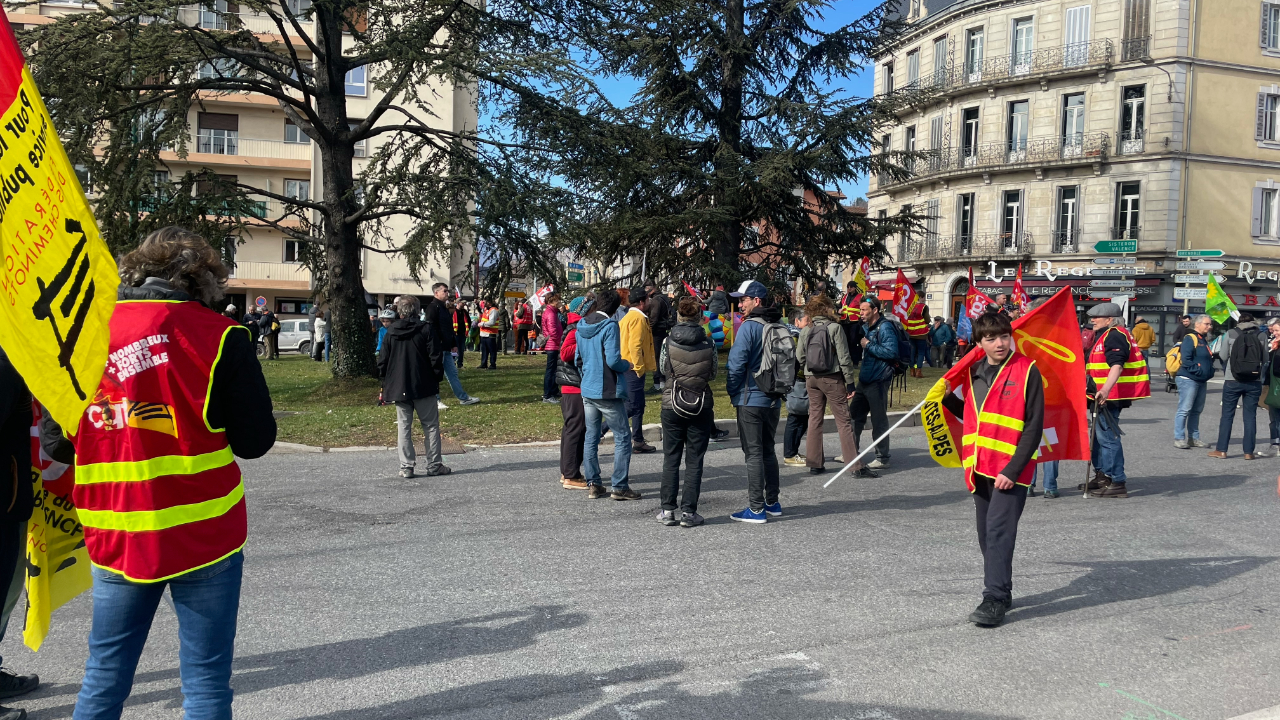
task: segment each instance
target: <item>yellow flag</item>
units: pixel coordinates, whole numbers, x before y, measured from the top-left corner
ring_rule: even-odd
[[[928,442],[931,456],[940,466],[957,468],[962,466],[962,459],[959,451],[960,447],[955,438],[963,432],[959,424],[942,405],[942,400],[950,390],[947,380],[941,377],[930,390],[921,409],[921,418]]]
[[[0,269],[0,345],[51,416],[69,432],[74,432],[100,381],[108,353],[108,323],[114,307],[119,280],[116,265],[99,233],[91,210],[18,47],[6,17],[0,14],[0,195],[0,246],[4,255]]]

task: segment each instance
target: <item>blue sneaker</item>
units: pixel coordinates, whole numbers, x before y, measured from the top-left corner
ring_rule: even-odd
[[[731,519],[735,521],[749,523],[762,524],[767,522],[767,514],[763,511],[755,511],[748,507],[741,511],[731,514]]]
[[[782,507],[779,501],[765,507],[765,513],[769,516],[774,517],[778,517],[783,515]]]

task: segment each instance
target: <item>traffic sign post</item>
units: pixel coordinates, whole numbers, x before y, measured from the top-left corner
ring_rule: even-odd
[[[1207,298],[1207,288],[1196,288],[1187,287],[1183,288],[1174,288],[1174,299],[1193,300],[1202,300]]]
[[[1094,288],[1129,288],[1135,286],[1135,280],[1090,280],[1090,286]]]
[[[1179,261],[1175,263],[1175,269],[1179,271],[1186,270],[1221,270],[1225,268],[1225,263],[1220,261]]]
[[[567,272],[567,280],[570,282],[582,282],[584,279],[584,273],[580,271],[573,271],[571,270]]]
[[[1136,264],[1136,257],[1116,257],[1094,258],[1092,262],[1097,265],[1132,265]]]
[[[1210,274],[1178,274],[1174,276],[1174,282],[1184,284],[1207,284]],[[1219,283],[1225,282],[1226,278],[1220,275],[1212,274]]]
[[[1138,249],[1138,244],[1137,240],[1110,240],[1097,242],[1095,246],[1095,251],[1099,253],[1136,253]]]
[[[1090,291],[1089,296],[1096,299],[1109,299],[1114,300],[1122,298],[1129,299],[1136,299],[1136,293],[1120,291],[1096,289]]]
[[[1189,249],[1187,250],[1180,250],[1176,251],[1176,257],[1183,258],[1210,257],[1222,257],[1225,251],[1218,249],[1199,249],[1193,250]]]
[[[1126,275],[1145,274],[1145,268],[1127,267],[1100,267],[1089,269],[1089,275],[1094,276],[1105,276]]]

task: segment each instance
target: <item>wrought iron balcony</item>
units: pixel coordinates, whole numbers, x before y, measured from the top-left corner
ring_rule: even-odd
[[[942,67],[903,86],[902,90],[935,90],[945,94],[972,86],[994,85],[1009,82],[1024,82],[1028,79],[1095,70],[1109,66],[1114,60],[1114,45],[1111,39],[1101,39],[1088,42],[1074,43],[1027,52],[1006,54],[973,63],[966,62],[957,67]]]
[[[1149,57],[1151,36],[1141,36],[1143,37],[1130,38],[1121,40],[1121,57],[1122,61],[1134,61]]]
[[[1113,240],[1140,240],[1141,230],[1141,226],[1133,226],[1131,227],[1111,228],[1110,237]]]
[[[925,158],[912,164],[915,175],[900,183],[896,183],[882,174],[880,188],[910,184],[941,175],[956,175],[1029,166],[1088,164],[1105,162],[1109,151],[1109,136],[1106,132],[1079,134],[1062,137],[1037,138],[1025,141],[981,143],[957,148],[945,148],[933,151]]]
[[[1126,131],[1119,133],[1116,151],[1117,155],[1129,155],[1140,154],[1144,151],[1145,147],[1144,137],[1145,135],[1144,129],[1140,128],[1133,131]]]
[[[1076,253],[1081,252],[1080,241],[1080,230],[1078,229],[1064,231],[1062,230],[1054,231],[1052,235],[1053,243],[1052,252],[1057,253]]]
[[[965,258],[1026,256],[1031,254],[1034,246],[1031,233],[1026,232],[1013,233],[937,235],[933,234],[908,238],[903,242],[900,262],[914,262]]]

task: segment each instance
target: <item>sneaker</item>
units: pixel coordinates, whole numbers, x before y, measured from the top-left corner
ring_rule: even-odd
[[[672,510],[660,510],[656,517],[657,521],[666,526],[675,526],[679,524],[675,516],[675,512]]]
[[[890,467],[890,463],[888,459],[877,458],[866,465],[868,467],[874,469],[885,469]]]
[[[748,507],[738,512],[731,514],[731,519],[735,521],[747,523],[762,524],[767,522],[767,516],[764,510],[759,511],[755,511]]]
[[[481,402],[480,398],[472,397],[468,397],[466,400],[460,401],[460,405],[467,406],[477,404]]]
[[[559,399],[551,397],[543,397],[541,400],[542,403],[547,404],[559,404]]]
[[[1114,498],[1128,498],[1126,483],[1118,483],[1112,482],[1096,494],[1097,497]]]
[[[445,465],[441,465],[433,469],[429,469],[426,476],[431,477],[449,475],[452,469]]]
[[[604,489],[602,484],[590,484],[588,487],[588,491],[587,495],[588,499],[598,499],[606,497],[609,493]]]
[[[864,466],[865,467],[852,472],[851,475],[856,478],[871,479],[880,478],[879,474]]]
[[[711,435],[711,439],[717,441],[722,440],[728,437],[730,433],[725,429],[720,429],[718,428],[713,431]]]
[[[613,500],[618,501],[637,500],[642,498],[642,494],[628,487],[619,490],[616,489],[612,491],[611,496]]]
[[[39,687],[39,680],[38,675],[20,675],[8,669],[0,669],[0,700],[19,696],[31,692]],[[10,712],[16,712],[12,709],[4,709]],[[0,718],[7,717],[0,714]],[[22,717],[25,717],[25,710]]]
[[[1033,485],[1028,487],[1028,494],[1027,492],[1028,497],[1034,497],[1035,495],[1035,486]]]
[[[1176,439],[1174,442],[1174,447],[1178,449],[1190,449],[1191,445],[1187,440],[1183,439]]]
[[[1002,622],[1011,604],[1007,601],[1003,602],[990,599],[985,599],[969,617],[969,622],[981,627],[996,627]]]
[[[656,447],[652,446],[642,440],[640,443],[633,443],[633,452],[643,454],[648,454],[656,452]]]
[[[796,467],[804,467],[806,464],[806,460],[797,455],[798,456],[785,457],[783,461],[784,465]]]
[[[588,486],[585,480],[580,478],[562,478],[561,481],[562,487],[566,489],[586,489]]]
[[[1227,456],[1225,452],[1214,450],[1208,451],[1208,457],[1216,459],[1225,459]]]
[[[449,406],[441,401],[438,400],[438,410],[446,410],[450,407]]]
[[[1198,438],[1194,438],[1189,441],[1192,448],[1200,448],[1209,447],[1209,444],[1205,443]]]
[[[1043,494],[1044,499],[1055,499],[1060,497],[1060,493],[1057,491],[1045,491]]]
[[[765,513],[771,517],[778,517],[783,515],[783,511],[780,502],[776,502],[765,506]]]
[[[406,468],[401,468],[399,475],[400,477],[408,479],[414,478],[415,476],[414,468],[410,467]]]
[[[845,462],[843,455],[838,455],[833,458],[834,462],[842,464]]]
[[[681,517],[680,524],[682,527],[689,528],[696,527],[702,525],[705,521],[703,517],[695,513],[683,512]]]

